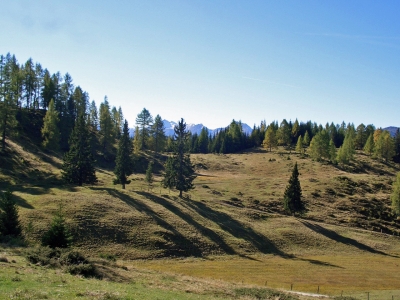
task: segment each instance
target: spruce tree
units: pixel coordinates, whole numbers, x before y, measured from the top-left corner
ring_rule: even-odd
[[[54,101],[52,98],[49,104],[49,107],[44,118],[44,122],[43,127],[41,131],[43,139],[43,143],[42,143],[45,148],[54,150],[58,150],[60,146],[60,132],[57,125],[59,121],[58,113],[55,109]]]
[[[2,193],[0,200],[0,236],[7,236],[16,237],[21,236],[22,232],[18,214],[18,209],[15,201],[10,191],[5,191],[7,192]]]
[[[157,115],[154,120],[154,123],[151,128],[152,142],[152,147],[153,151],[157,154],[162,151],[164,150],[166,142],[166,138],[164,125],[160,115]]]
[[[298,179],[299,174],[297,164],[297,162],[296,162],[293,169],[292,174],[289,180],[289,182],[285,190],[284,195],[284,207],[285,211],[286,211],[293,214],[293,216],[296,212],[300,212],[304,211],[304,204],[302,201],[301,196],[302,198],[302,193],[299,178]]]
[[[186,128],[186,124],[182,118],[175,127],[174,130],[174,137],[173,144],[174,152],[173,156],[168,159],[165,166],[165,173],[162,185],[167,188],[176,188],[179,192],[179,197],[183,198],[182,197],[182,193],[194,188],[193,181],[196,177],[194,174],[194,170],[190,160],[190,155],[187,150],[187,143],[189,138],[189,134]]]
[[[63,179],[70,183],[76,184],[81,187],[83,183],[92,184],[97,182],[94,165],[94,158],[93,160],[91,145],[89,132],[83,114],[80,114],[69,139],[69,151],[64,156],[64,162],[62,168],[62,173]]]
[[[50,228],[46,231],[42,237],[42,246],[48,246],[52,248],[66,248],[70,246],[72,242],[72,237],[67,227],[61,205],[60,205],[58,210],[54,216],[50,225]]]
[[[129,136],[129,129],[127,120],[126,119],[123,126],[123,130],[121,138],[119,140],[117,153],[116,160],[116,166],[114,172],[116,179],[114,180],[114,184],[121,184],[123,189],[125,189],[125,185],[130,183],[130,180],[126,179],[133,173],[133,164],[131,156],[132,150],[132,144],[131,140]]]

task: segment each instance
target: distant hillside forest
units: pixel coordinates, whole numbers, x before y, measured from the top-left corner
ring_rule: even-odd
[[[15,56],[8,53],[0,56],[0,125],[2,140],[2,151],[6,151],[6,139],[11,136],[23,135],[47,149],[64,152],[69,151],[69,141],[71,133],[79,116],[83,115],[89,132],[92,151],[96,158],[111,162],[115,161],[118,141],[121,137],[124,120],[122,109],[111,106],[106,95],[98,108],[94,100],[90,101],[89,93],[73,82],[71,75],[67,73],[63,76],[58,72],[52,74],[48,69],[30,59],[23,64],[19,64]],[[360,123],[357,127],[351,123],[321,125],[311,121],[306,122],[288,121],[284,119],[281,123],[274,121],[268,124],[264,121],[254,127],[251,134],[246,134],[242,129],[241,122],[233,120],[229,126],[210,136],[206,127],[198,134],[192,134],[187,142],[187,151],[194,153],[233,153],[249,148],[262,146],[270,151],[279,146],[283,146],[289,151],[295,151],[305,155],[305,149],[310,157],[316,160],[324,160],[345,165],[351,161],[356,149],[364,150],[367,154],[386,161],[400,162],[400,133],[398,129],[393,138],[388,131],[375,128],[373,124],[365,125]],[[173,137],[166,137],[161,116],[157,115],[153,118],[152,114],[145,108],[137,115],[135,133],[133,140],[133,153],[137,154],[141,151],[149,150],[157,153],[171,150]]]

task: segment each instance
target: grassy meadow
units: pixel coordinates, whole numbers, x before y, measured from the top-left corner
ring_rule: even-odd
[[[113,174],[111,169],[97,168],[99,183],[93,186],[76,187],[62,184],[60,169],[62,158],[28,144],[24,146],[12,142],[7,156],[0,158],[0,190],[10,187],[18,203],[20,216],[28,242],[35,244],[49,225],[53,215],[61,204],[74,239],[74,247],[89,256],[111,276],[101,280],[84,278],[67,274],[55,269],[29,264],[22,255],[24,249],[1,245],[0,257],[5,257],[8,262],[0,262],[0,295],[6,295],[5,299],[211,299],[254,299],[291,297],[286,294],[259,296],[257,289],[268,288],[318,293],[333,296],[353,296],[359,299],[367,299],[367,291],[371,299],[400,298],[400,222],[391,215],[390,204],[391,184],[399,170],[398,165],[382,163],[359,152],[350,166],[343,167],[314,161],[280,149],[270,153],[261,148],[228,155],[198,154],[190,156],[196,168],[195,189],[185,194],[183,200],[177,197],[178,192],[160,188],[160,173],[155,174],[155,182],[151,188],[144,181],[145,174],[134,174],[126,190],[112,184]],[[301,184],[307,211],[304,215],[294,217],[283,214],[282,196],[295,162],[298,163]],[[100,256],[111,255],[117,257],[117,262],[103,265]]]

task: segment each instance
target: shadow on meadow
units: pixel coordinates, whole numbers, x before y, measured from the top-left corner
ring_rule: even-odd
[[[371,247],[355,240],[347,237],[345,237],[332,230],[325,228],[320,225],[308,222],[304,220],[300,220],[300,221],[303,225],[317,233],[318,233],[324,236],[337,242],[352,246],[357,248],[360,250],[366,251],[371,253],[383,255],[388,256],[393,256],[378,250],[374,249]]]

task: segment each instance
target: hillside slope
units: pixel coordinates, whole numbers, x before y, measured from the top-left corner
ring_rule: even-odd
[[[389,197],[391,190],[391,184],[398,169],[397,165],[385,165],[358,152],[355,162],[345,169],[301,158],[293,154],[274,152],[270,153],[260,149],[239,154],[223,155],[193,155],[192,160],[196,167],[198,175],[195,181],[196,188],[183,199],[176,198],[177,193],[163,189],[156,183],[151,191],[144,182],[144,174],[134,174],[132,183],[124,190],[112,184],[113,173],[109,170],[98,168],[99,185],[78,187],[64,185],[60,178],[60,159],[33,147],[23,146],[11,142],[8,154],[1,159],[0,189],[11,188],[20,206],[20,215],[24,225],[31,223],[34,227],[28,238],[39,241],[42,232],[47,228],[56,209],[61,203],[74,236],[75,245],[88,253],[109,253],[129,259],[139,258],[181,256],[203,256],[219,254],[234,254],[243,255],[269,253],[285,257],[307,253],[322,253],[328,248],[340,251],[366,251],[374,253],[399,251],[399,242],[391,236],[399,234],[399,222],[391,214]],[[283,215],[281,199],[295,161],[298,162],[304,198],[308,211],[301,219]]]

